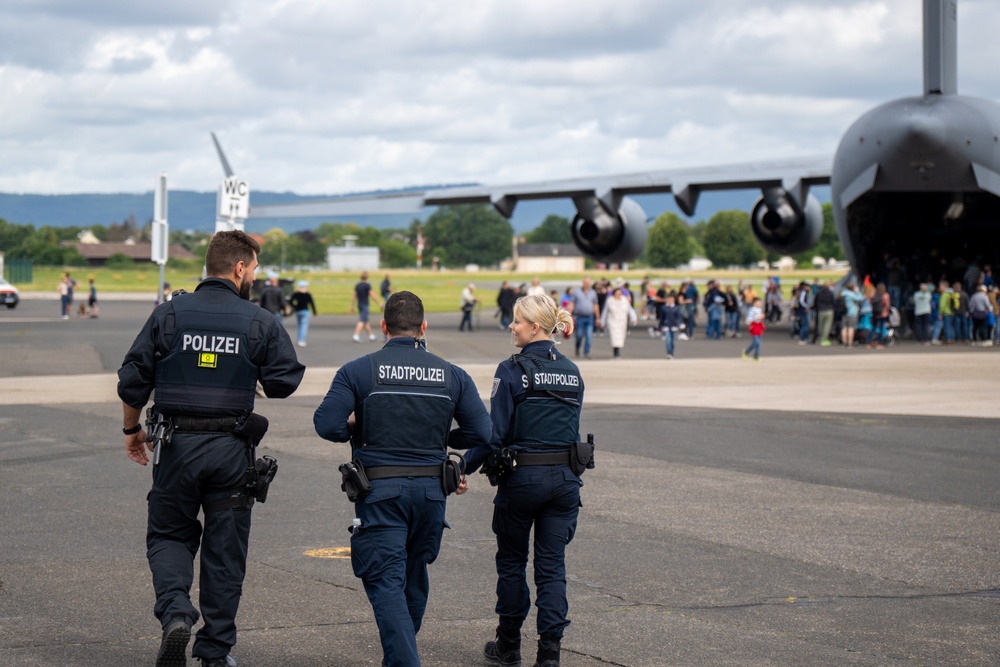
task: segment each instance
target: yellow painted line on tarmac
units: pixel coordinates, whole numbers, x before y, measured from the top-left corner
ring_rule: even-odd
[[[349,559],[351,556],[351,547],[333,547],[331,548],[323,548],[308,550],[303,553],[307,557],[331,559]]]

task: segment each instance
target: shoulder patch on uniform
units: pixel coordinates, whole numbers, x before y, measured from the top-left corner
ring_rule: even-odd
[[[497,393],[499,386],[501,381],[500,378],[494,378],[493,383],[491,395],[491,399],[494,398]]]

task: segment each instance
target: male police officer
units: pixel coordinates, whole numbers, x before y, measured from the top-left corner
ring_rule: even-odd
[[[153,311],[124,359],[119,375],[118,393],[123,402],[125,443],[128,457],[144,466],[149,460],[147,448],[154,452],[153,485],[148,497],[147,553],[156,595],[155,614],[164,629],[156,667],[184,666],[192,626],[200,616],[190,600],[194,555],[201,546],[200,609],[205,623],[198,631],[192,653],[207,667],[224,667],[236,665],[229,651],[236,642],[235,620],[245,573],[250,521],[248,485],[255,480],[253,447],[266,430],[266,420],[252,413],[258,379],[269,398],[286,398],[299,386],[305,367],[297,361],[290,338],[274,316],[248,301],[260,246],[242,231],[217,232],[206,253],[207,278],[190,294],[179,294]],[[140,422],[141,411],[155,388],[156,444],[147,441],[147,433]],[[204,532],[197,515],[204,508]]]
[[[410,291],[392,293],[385,305],[381,331],[389,340],[381,350],[355,360],[339,369],[328,392],[313,418],[318,435],[336,443],[351,440],[355,465],[364,469],[371,486],[367,495],[356,500],[355,513],[361,524],[352,531],[351,545],[353,572],[361,579],[373,608],[383,649],[383,666],[419,666],[415,636],[420,629],[428,595],[427,565],[437,558],[445,523],[446,475],[447,441],[460,437],[467,446],[485,446],[490,438],[491,422],[475,386],[465,371],[428,352],[422,339],[427,327],[421,300]],[[453,435],[449,433],[453,417],[460,426]],[[464,475],[456,491],[465,492]]]

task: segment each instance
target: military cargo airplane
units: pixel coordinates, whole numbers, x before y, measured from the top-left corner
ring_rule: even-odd
[[[520,200],[571,198],[577,210],[572,225],[573,240],[584,253],[600,261],[622,263],[640,255],[647,235],[647,215],[629,194],[672,193],[680,210],[692,216],[701,191],[760,188],[762,194],[749,216],[753,234],[766,249],[782,253],[799,253],[815,245],[823,228],[821,206],[809,190],[812,185],[830,184],[836,230],[854,271],[861,277],[876,272],[884,256],[897,256],[913,275],[940,277],[956,258],[996,263],[1000,255],[1000,106],[994,101],[957,95],[957,0],[924,0],[924,94],[889,102],[865,114],[846,131],[833,158],[821,157],[497,186],[473,186],[340,198],[295,204],[250,207],[250,218],[399,213],[418,213],[425,206],[487,202],[508,218]]]

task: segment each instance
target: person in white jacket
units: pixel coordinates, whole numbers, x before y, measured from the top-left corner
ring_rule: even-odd
[[[611,296],[606,301],[601,317],[601,327],[607,334],[611,342],[614,357],[619,358],[626,339],[629,325],[636,326],[637,322],[637,315],[628,299],[623,296],[622,288],[615,287]]]

